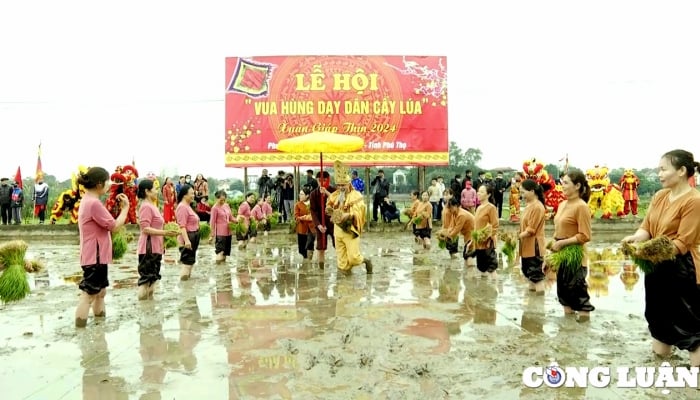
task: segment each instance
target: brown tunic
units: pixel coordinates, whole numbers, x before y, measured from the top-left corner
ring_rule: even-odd
[[[475,218],[471,213],[466,210],[459,208],[455,216],[449,210],[443,214],[445,215],[449,215],[449,222],[445,223],[448,237],[453,238],[457,237],[457,235],[461,234],[463,235],[465,244],[471,240],[471,236],[475,225]]]
[[[579,198],[571,201],[567,200],[563,201],[559,206],[556,214],[554,218],[554,238],[559,240],[563,239],[567,239],[575,236],[580,244],[585,244],[591,240],[591,218],[588,204]],[[584,246],[584,257],[582,263],[583,266],[587,266],[588,258]]]
[[[654,196],[640,228],[648,232],[652,238],[660,236],[667,236],[672,240],[678,251],[682,255],[690,251],[696,268],[696,280],[700,284],[700,230],[698,226],[700,222],[700,192],[692,190],[671,202],[669,198],[670,194],[670,189],[662,189]]]
[[[519,248],[521,258],[536,257],[535,246],[537,242],[539,249],[539,255],[544,257],[545,249],[545,207],[539,200],[528,204],[522,214],[520,224],[520,233],[524,232],[528,232],[529,236],[521,239]]]
[[[497,242],[499,225],[499,221],[496,207],[489,202],[487,202],[480,205],[477,209],[475,215],[475,229],[481,229],[488,225],[486,224],[491,224],[493,233],[492,236],[493,246],[495,246]],[[492,245],[488,241],[481,243],[475,243],[475,249],[487,249]]]
[[[428,202],[424,202],[420,201],[416,206],[414,213],[414,217],[419,217],[422,219],[420,223],[416,224],[416,229],[432,228],[432,203]]]

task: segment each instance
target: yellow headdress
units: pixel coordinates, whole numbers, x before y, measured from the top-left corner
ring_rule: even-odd
[[[349,173],[348,167],[343,164],[339,161],[334,161],[334,179],[336,184],[348,184],[352,181]]]

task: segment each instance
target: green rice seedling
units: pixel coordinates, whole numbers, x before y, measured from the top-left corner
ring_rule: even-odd
[[[562,268],[568,268],[575,269],[581,266],[584,256],[584,250],[582,244],[572,244],[564,247],[558,251],[549,253],[545,258],[545,262],[548,268],[555,272]]]
[[[203,222],[201,222],[199,226],[199,231],[201,240],[208,240],[211,234],[211,227],[209,223]]]
[[[15,302],[23,299],[30,293],[30,289],[25,270],[23,264],[10,264],[0,276],[0,299],[4,303]]]
[[[8,267],[12,265],[16,265],[23,266],[26,253],[28,246],[26,242],[21,240],[12,240],[0,244],[0,264]]]
[[[165,248],[173,248],[178,246],[177,239],[176,235],[175,237],[165,236],[164,241]],[[179,231],[180,229],[178,224],[174,222],[171,222],[164,225],[164,230],[171,231]]]
[[[121,228],[111,233],[112,245],[112,258],[115,260],[121,259],[126,253],[128,249],[128,243],[124,232],[124,228]]]

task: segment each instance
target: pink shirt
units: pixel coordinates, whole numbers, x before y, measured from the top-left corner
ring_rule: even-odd
[[[162,230],[164,226],[164,220],[158,209],[154,204],[147,200],[143,200],[139,209],[139,221],[141,232],[138,242],[137,248],[138,254],[147,254],[147,240],[149,235],[144,233],[144,229],[149,227],[152,228]],[[164,254],[164,237],[160,235],[150,235],[151,240],[151,251],[155,254]]]
[[[252,209],[251,213],[252,217],[257,221],[259,221],[265,218],[266,216],[264,212],[263,207],[259,205],[257,205]]]
[[[272,209],[271,204],[267,203],[268,202],[263,202],[262,206],[262,210],[265,216],[268,217],[272,215],[273,214],[273,210]]]
[[[251,216],[251,208],[250,204],[246,201],[243,201],[239,206],[238,212],[237,215],[242,217],[245,219],[245,223],[248,224]]]
[[[478,204],[477,191],[471,187],[468,189],[466,188],[462,190],[460,200],[461,206],[466,208],[469,207],[473,207]]]
[[[234,220],[230,206],[227,204],[220,205],[217,203],[211,208],[210,223],[215,236],[232,236],[228,223]]]
[[[88,194],[81,198],[78,214],[78,219],[80,242],[80,265],[85,266],[97,264],[99,259],[99,264],[108,264],[112,262],[112,251],[111,230],[116,226],[116,221],[98,198]]]
[[[179,203],[176,209],[175,213],[176,221],[180,227],[180,229],[184,227],[186,231],[191,232],[199,230],[199,216],[195,212],[190,206],[185,204]],[[178,243],[184,246],[184,239],[181,234],[178,237]]]

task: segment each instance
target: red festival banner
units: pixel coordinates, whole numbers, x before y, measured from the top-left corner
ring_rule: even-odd
[[[319,154],[299,154],[279,152],[276,148],[279,140],[320,131],[358,136],[364,139],[365,147],[361,152],[333,154],[333,158],[357,166],[392,165],[448,165],[447,92],[447,57],[435,56],[268,56],[250,58],[226,57],[225,138],[225,163],[227,167],[310,165],[319,163]]]

